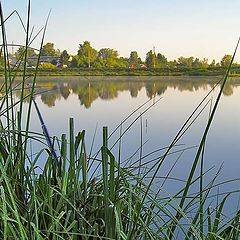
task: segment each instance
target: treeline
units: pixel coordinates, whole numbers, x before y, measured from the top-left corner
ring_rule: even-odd
[[[60,50],[54,48],[54,43],[48,43],[44,45],[41,52],[41,56],[49,56],[55,58],[50,61],[45,61],[41,62],[42,66],[46,68],[54,68],[57,66],[73,68],[79,68],[108,69],[112,69],[116,68],[121,69],[127,68],[134,69],[162,69],[203,69],[222,67],[227,67],[231,60],[231,55],[224,55],[220,62],[213,60],[210,64],[207,58],[200,59],[192,56],[190,57],[184,57],[182,56],[175,60],[169,61],[163,54],[159,53],[155,53],[155,51],[151,50],[146,53],[145,59],[141,59],[136,51],[132,51],[128,57],[121,57],[116,50],[109,48],[103,48],[98,51],[92,47],[89,41],[85,41],[81,44],[79,44],[79,48],[76,55],[71,55],[65,50],[61,52]],[[29,59],[28,63],[31,67],[37,62],[33,60],[37,54],[34,49],[29,48],[27,54]],[[22,57],[25,50],[25,47],[19,47],[14,56],[17,60]],[[239,67],[240,65],[234,62],[234,67]]]

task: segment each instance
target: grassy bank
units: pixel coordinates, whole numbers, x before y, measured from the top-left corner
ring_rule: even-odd
[[[43,69],[38,69],[38,76],[224,76],[225,72],[226,72],[226,68],[220,67],[214,67],[206,69],[197,69],[199,68],[193,69],[184,68],[174,69],[130,69],[126,68],[118,69],[106,69],[104,68],[100,69],[90,68],[91,69],[85,68],[65,68]],[[240,67],[236,67],[231,69],[229,76],[240,76]],[[35,71],[34,69],[27,69],[27,75],[34,75]],[[0,69],[0,76],[4,76],[4,69]],[[21,75],[23,71],[20,67],[18,75]]]
[[[155,151],[159,151],[159,157],[153,161],[150,153],[143,155],[143,144],[138,148],[139,158],[135,163],[130,158],[127,165],[122,163],[121,155],[122,139],[128,131],[155,103],[148,105],[149,101],[140,106],[134,112],[141,112],[140,116],[135,119],[124,129],[122,127],[131,114],[113,131],[119,134],[117,141],[112,144],[111,139],[113,133],[109,133],[107,127],[103,127],[101,147],[97,153],[92,153],[92,146],[85,146],[85,131],[75,134],[74,127],[74,120],[70,117],[69,124],[69,135],[63,134],[60,139],[50,137],[44,125],[44,119],[41,119],[41,113],[34,100],[36,83],[38,74],[38,64],[35,70],[31,71],[31,79],[26,65],[27,51],[22,54],[21,61],[17,67],[13,68],[9,65],[7,40],[2,8],[0,8],[4,60],[5,64],[4,73],[4,82],[1,87],[2,99],[1,103],[0,168],[0,239],[38,239],[70,239],[74,240],[121,239],[131,240],[140,239],[239,239],[239,210],[226,221],[222,213],[225,205],[232,193],[217,196],[218,200],[216,205],[211,205],[211,191],[216,187],[215,183],[218,173],[208,184],[204,186],[204,151],[208,133],[225,86],[236,51],[233,56],[230,66],[224,78],[220,80],[199,104],[186,120],[169,145]],[[170,180],[171,168],[161,187],[157,183],[157,177],[162,165],[173,152],[181,139],[209,103],[208,97],[218,84],[220,88],[216,101],[212,105],[202,138],[199,144],[189,172],[182,189],[172,195],[166,194],[165,182]],[[32,111],[39,110],[39,117],[41,121],[44,134],[31,131],[30,127]],[[25,35],[26,39],[25,50],[31,44],[30,23],[30,5],[29,3]],[[31,142],[40,143],[44,145],[36,154],[31,153]],[[190,195],[190,189],[193,184],[198,184],[199,192]],[[40,55],[44,40],[46,25],[43,30],[40,48]],[[117,154],[113,156],[112,145],[117,145],[119,150]],[[17,99],[12,95],[17,88],[21,93]],[[24,100],[28,98],[27,110],[24,110]],[[42,168],[38,167],[40,159],[44,163]],[[15,80],[21,75],[21,83]],[[143,159],[151,164],[147,166]],[[181,151],[187,150],[183,147]]]

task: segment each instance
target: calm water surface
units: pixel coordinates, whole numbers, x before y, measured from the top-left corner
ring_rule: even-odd
[[[94,131],[97,129],[93,152],[97,151],[101,145],[101,134],[103,126],[109,126],[109,134],[131,113],[145,102],[146,104],[141,108],[122,125],[122,132],[138,118],[129,130],[123,136],[121,149],[122,153],[121,157],[123,164],[130,165],[139,160],[141,152],[136,150],[144,143],[142,156],[169,145],[180,128],[191,113],[212,88],[220,78],[186,77],[59,77],[46,77],[38,80],[37,87],[38,94],[36,100],[45,120],[47,126],[51,135],[61,136],[62,133],[68,133],[68,121],[70,116],[75,119],[75,132],[86,129],[88,152],[94,136]],[[204,182],[205,187],[221,168],[216,183],[234,179],[240,178],[240,165],[239,161],[240,151],[239,145],[240,135],[240,79],[231,79],[226,86],[207,139],[204,160],[204,170],[208,171]],[[179,141],[177,145],[159,170],[157,183],[159,187],[164,181],[164,177],[168,175],[169,179],[163,187],[171,194],[183,185],[191,167],[199,143],[207,122],[212,104],[214,104],[219,88],[218,86],[205,100],[206,107]],[[165,151],[158,151],[141,160],[146,165],[145,172],[158,161]],[[213,190],[213,195],[217,192],[226,192],[239,189],[239,181],[220,185]],[[32,129],[41,132],[40,125],[34,110],[32,120]],[[120,133],[119,129],[110,139],[110,147],[114,144]],[[197,191],[199,182],[190,190],[193,192]],[[111,151],[117,152],[118,144]],[[143,112],[154,103],[156,103],[147,111]],[[235,207],[238,198],[236,196],[234,205]],[[196,176],[200,173],[198,167]],[[140,113],[144,113],[140,119]],[[173,171],[169,171],[173,166]]]

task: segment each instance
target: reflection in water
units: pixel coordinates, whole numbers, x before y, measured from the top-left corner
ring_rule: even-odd
[[[48,107],[52,107],[55,106],[55,102],[58,98],[60,100],[62,96],[61,93],[55,91],[55,92],[51,94],[50,92],[46,92],[41,94],[41,98],[42,102],[48,106]]]
[[[121,77],[92,77],[88,79],[81,77],[67,77],[49,78],[38,79],[36,90],[38,94],[37,101],[42,101],[46,107],[39,105],[52,135],[60,136],[67,131],[67,122],[70,115],[76,120],[76,132],[85,129],[87,133],[86,145],[91,146],[94,138],[93,152],[97,152],[102,143],[101,128],[93,138],[93,130],[98,128],[96,126],[108,126],[111,132],[125,117],[149,98],[153,98],[165,94],[167,101],[161,101],[159,105],[146,112],[140,120],[143,131],[139,131],[140,123],[136,122],[125,136],[122,142],[121,158],[124,162],[127,158],[133,161],[138,160],[140,151],[135,151],[144,140],[143,152],[147,157],[149,152],[154,154],[145,159],[150,168],[161,156],[162,152],[154,151],[169,145],[181,126],[195,107],[220,78],[182,77]],[[225,88],[223,94],[230,97],[222,98],[220,106],[217,112],[208,137],[204,162],[206,172],[216,166],[205,178],[206,186],[215,174],[215,170],[225,161],[223,176],[219,177],[219,182],[239,177],[240,168],[238,163],[239,157],[240,111],[237,106],[240,96],[239,79],[230,78]],[[195,157],[195,148],[169,156],[168,160],[163,164],[159,175],[159,181],[169,174],[169,169],[173,169],[170,177],[178,179],[186,179],[190,168]],[[185,134],[179,143],[187,147],[197,146],[209,116],[209,108],[206,108]],[[171,181],[164,186],[171,193],[182,186],[182,182],[177,182],[173,185]],[[128,121],[121,126],[124,132],[139,115],[141,109],[134,114]],[[38,122],[33,114],[32,128],[34,132],[42,131]],[[220,193],[234,188],[239,189],[239,182],[232,185],[221,186]],[[118,131],[109,143],[112,144],[118,137]],[[93,103],[99,99],[103,100],[94,107]],[[110,104],[106,102],[111,99],[117,100]],[[214,99],[219,89],[210,97]],[[28,96],[30,92],[26,89],[24,95]],[[16,96],[20,96],[21,92],[16,92]],[[83,108],[77,108],[80,102]],[[192,191],[196,190],[195,184]],[[118,153],[119,149],[113,149]],[[61,99],[61,102],[56,102]]]
[[[145,88],[147,97],[151,98],[162,95],[169,88],[177,89],[180,91],[196,91],[200,89],[206,90],[213,87],[214,85],[220,78],[214,78],[210,79],[206,78],[176,77],[161,78],[161,77],[150,78],[144,77],[138,77],[136,80],[135,77],[127,77],[119,79],[111,78],[110,79],[93,77],[87,80],[86,79],[70,78],[58,78],[56,79],[52,77],[38,80],[37,85],[38,92],[41,97],[42,102],[49,107],[55,106],[55,101],[64,98],[66,101],[70,95],[73,94],[77,95],[81,105],[82,105],[86,108],[90,108],[93,102],[98,99],[107,100],[117,98],[119,93],[127,90],[133,98],[137,97],[139,92],[143,88]],[[231,79],[226,85],[223,93],[226,97],[232,95],[235,87],[240,83],[240,79]],[[26,96],[30,93],[26,90],[24,94]],[[19,98],[20,92],[16,92],[16,96]],[[27,97],[25,101],[28,101]]]

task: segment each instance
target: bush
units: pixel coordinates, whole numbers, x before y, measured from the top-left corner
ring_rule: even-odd
[[[42,63],[39,65],[39,69],[50,69],[51,70],[56,69],[56,66],[51,63]]]

